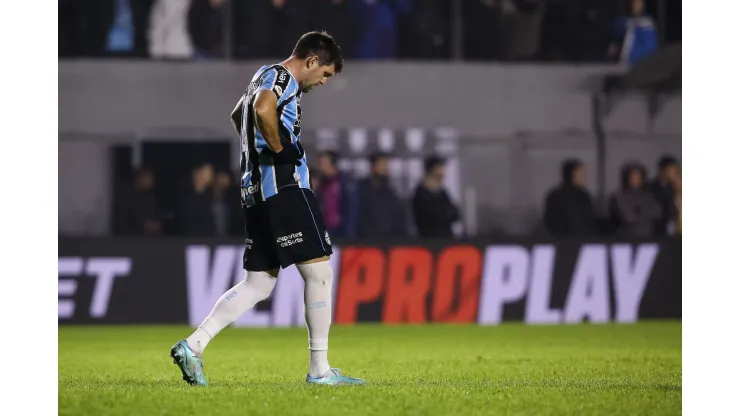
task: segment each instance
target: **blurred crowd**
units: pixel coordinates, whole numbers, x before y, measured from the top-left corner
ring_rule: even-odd
[[[665,42],[680,41],[680,2],[664,0],[398,0],[59,0],[59,57],[126,57],[164,59],[238,59],[286,57],[300,35],[310,30],[326,30],[337,39],[348,59],[450,59],[522,61],[526,60],[598,62],[615,59],[632,64],[659,47],[659,33],[656,21],[658,10],[663,10]]]
[[[388,167],[389,155],[380,153],[371,156],[371,175],[358,181],[338,168],[338,154],[328,151],[319,155],[317,168],[311,170],[311,186],[322,208],[327,228],[333,237],[347,239],[400,238],[411,235],[423,237],[453,237],[453,224],[459,220],[459,212],[443,185],[445,174],[445,160],[437,157],[428,158],[425,162],[425,176],[416,188],[410,206],[400,198],[390,185]],[[116,235],[244,236],[244,217],[240,200],[239,183],[229,171],[215,169],[209,162],[194,166],[190,177],[182,183],[175,206],[167,207],[161,204],[154,173],[146,168],[138,169],[131,184],[123,185],[116,194],[113,211],[113,230]]]
[[[657,175],[651,179],[647,177],[646,167],[638,163],[628,163],[621,169],[621,187],[610,196],[606,212],[600,212],[591,194],[586,187],[586,167],[582,162],[576,159],[567,160],[562,164],[560,185],[549,192],[545,200],[543,225],[546,232],[555,237],[590,237],[602,235],[614,235],[636,237],[642,237],[676,235],[681,233],[681,199],[682,193],[681,168],[677,159],[667,154],[657,161]]]
[[[402,199],[391,185],[389,177],[389,154],[377,153],[370,156],[371,171],[368,176],[359,180],[338,168],[338,154],[328,151],[320,154],[316,168],[311,169],[311,186],[321,206],[326,226],[332,237],[347,240],[391,239],[408,237],[431,238],[455,238],[454,226],[461,220],[460,211],[443,185],[446,172],[446,160],[435,156],[425,159],[423,179],[417,184],[409,201]],[[621,170],[621,187],[610,196],[607,209],[603,213],[586,186],[587,167],[579,160],[571,159],[562,162],[561,183],[544,197],[542,226],[533,233],[543,233],[558,238],[616,235],[626,237],[645,237],[674,235],[681,233],[681,168],[677,158],[667,155],[658,160],[656,177],[647,178],[646,167],[636,163],[628,163]],[[244,218],[240,200],[239,182],[228,170],[217,170],[207,162],[194,167],[189,178],[182,183],[175,206],[165,207],[160,203],[153,171],[145,168],[139,168],[131,185],[123,187],[116,195],[113,215],[114,233],[118,235],[170,235],[238,237],[244,236]]]
[[[143,166],[137,170],[131,183],[120,184],[114,197],[112,220],[112,230],[115,235],[181,235],[204,236],[235,236],[244,234],[244,222],[241,210],[239,185],[232,173],[225,169],[215,169],[211,163],[203,162],[194,167],[189,177],[183,179],[177,190],[174,204],[166,203],[156,179],[154,171]]]

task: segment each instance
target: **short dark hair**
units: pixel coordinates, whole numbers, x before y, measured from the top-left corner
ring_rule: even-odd
[[[658,163],[658,167],[659,171],[662,171],[667,168],[671,166],[676,166],[679,164],[677,159],[671,155],[664,155],[659,158]]]
[[[206,167],[209,166],[213,167],[212,163],[206,160],[196,160],[192,165],[191,171],[194,172],[201,169]]]
[[[300,59],[304,59],[311,55],[316,55],[321,66],[334,64],[335,69],[335,73],[340,73],[343,68],[343,59],[341,49],[334,39],[325,31],[314,31],[303,34],[296,44],[293,50],[292,55]]]
[[[447,162],[442,158],[438,156],[430,156],[425,159],[424,163],[425,173],[429,173],[435,168],[438,166],[443,165]]]
[[[626,190],[629,186],[629,178],[631,174],[635,171],[639,173],[644,184],[647,180],[647,171],[646,167],[642,164],[635,161],[624,163],[622,170],[622,187]]]
[[[379,160],[383,159],[387,159],[391,156],[387,153],[383,152],[376,152],[372,154],[371,154],[369,158],[369,160],[371,164],[371,166],[374,166]]]
[[[574,158],[568,158],[562,162],[561,167],[561,179],[564,184],[571,184],[573,180],[573,175],[575,171],[579,168],[584,166],[582,161],[578,159]]]
[[[333,166],[337,166],[338,160],[339,158],[338,153],[332,150],[327,150],[323,152],[322,151],[321,156],[328,157]]]

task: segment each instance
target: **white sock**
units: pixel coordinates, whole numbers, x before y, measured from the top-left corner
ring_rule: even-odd
[[[329,261],[302,265],[296,266],[305,282],[304,300],[305,304],[305,317],[308,330],[310,355],[309,374],[313,377],[322,377],[330,371],[327,355],[328,347],[328,340],[332,315],[332,295],[333,273]]]
[[[250,271],[245,273],[245,279],[222,295],[218,300],[210,313],[203,321],[198,328],[186,341],[195,354],[201,355],[210,341],[214,337],[223,329],[259,302],[269,297],[276,284],[276,278],[265,272],[256,272]]]

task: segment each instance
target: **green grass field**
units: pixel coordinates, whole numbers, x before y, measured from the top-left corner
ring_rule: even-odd
[[[168,355],[171,345],[191,332],[188,327],[59,327],[59,415],[288,415],[601,415],[681,415],[681,322],[654,322],[631,325],[530,326],[511,324],[493,327],[463,326],[333,326],[329,355],[332,365],[343,369],[347,374],[368,379],[366,386],[309,386],[304,383],[308,357],[306,329],[226,329],[211,343],[204,356],[209,387],[190,387],[181,380],[181,374]]]

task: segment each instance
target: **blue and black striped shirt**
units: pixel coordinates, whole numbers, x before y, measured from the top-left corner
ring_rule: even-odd
[[[261,67],[253,77],[245,94],[242,107],[242,119],[240,136],[241,146],[242,201],[248,207],[272,197],[288,186],[310,189],[310,182],[305,153],[302,157],[300,166],[286,165],[275,165],[272,152],[266,151],[270,149],[256,123],[253,106],[258,91],[271,90],[277,97],[277,114],[280,139],[283,147],[292,146],[298,148],[300,137],[301,107],[300,106],[301,92],[298,82],[283,65],[269,65]]]

